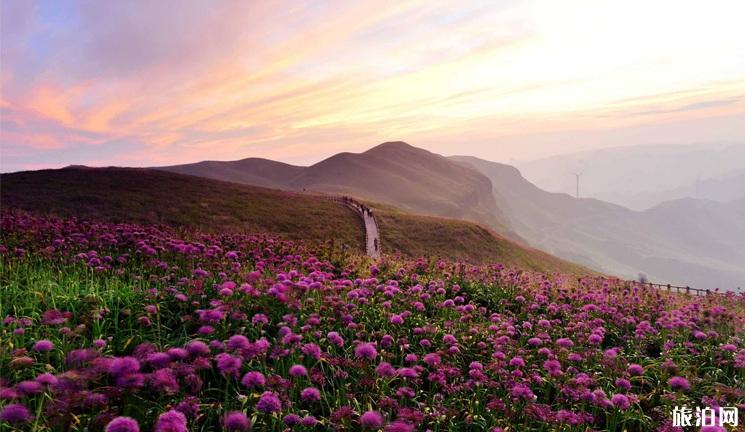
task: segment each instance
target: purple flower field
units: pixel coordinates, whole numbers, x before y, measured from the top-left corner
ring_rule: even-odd
[[[523,272],[498,265],[480,266],[423,259],[409,260],[387,256],[376,262],[323,245],[299,244],[264,235],[182,233],[164,227],[97,223],[36,217],[11,212],[3,214],[0,244],[0,430],[208,431],[287,430],[482,431],[673,431],[670,414],[674,406],[745,406],[745,295],[684,296],[620,282]]]

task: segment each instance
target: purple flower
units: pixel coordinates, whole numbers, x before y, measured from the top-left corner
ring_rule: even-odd
[[[301,425],[309,427],[315,426],[318,422],[318,420],[313,416],[309,416],[304,417],[301,421]]]
[[[525,366],[525,362],[522,357],[516,356],[517,357],[513,357],[509,362],[509,365],[513,367],[523,367]]]
[[[227,345],[228,349],[236,351],[237,350],[245,350],[249,348],[251,344],[249,340],[245,336],[241,335],[232,335],[228,340]]]
[[[225,353],[220,353],[215,357],[218,369],[224,375],[238,376],[241,367],[242,361],[240,357],[235,356]]]
[[[253,388],[262,387],[266,384],[266,380],[263,374],[257,371],[250,371],[245,374],[242,379],[241,383],[248,388]]]
[[[637,364],[632,364],[628,366],[627,370],[630,375],[635,376],[639,376],[644,374],[644,369],[641,365]]]
[[[513,386],[511,390],[511,394],[513,398],[518,399],[533,400],[534,394],[528,386],[524,384],[518,384]]]
[[[35,378],[36,382],[37,382],[43,385],[54,385],[58,383],[58,381],[57,377],[50,373],[42,373]]]
[[[390,377],[395,376],[396,372],[395,368],[389,363],[387,362],[381,362],[376,368],[376,374],[382,377]]]
[[[43,385],[36,381],[22,381],[16,385],[16,389],[20,395],[31,395],[39,393],[43,390],[42,386]]]
[[[358,345],[355,349],[355,356],[358,358],[364,358],[371,361],[376,359],[378,354],[378,353],[373,343],[363,343]]]
[[[302,390],[300,394],[301,400],[311,402],[315,402],[320,401],[321,397],[320,391],[316,388],[312,387],[309,387]]]
[[[185,349],[193,356],[205,356],[210,354],[210,349],[207,344],[203,342],[198,340],[188,342],[185,346]]]
[[[630,406],[630,402],[627,396],[623,394],[615,394],[611,397],[611,401],[615,407],[621,410],[625,410],[629,408]]]
[[[128,417],[116,417],[108,423],[105,428],[105,432],[139,432],[139,426],[136,420],[132,418]]]
[[[173,394],[179,392],[179,385],[174,373],[171,369],[158,369],[150,375],[150,380],[151,384],[156,391],[166,394]]]
[[[113,360],[110,365],[109,371],[113,376],[118,377],[138,372],[140,369],[140,365],[137,359],[133,357],[121,357]]]
[[[404,318],[400,315],[392,315],[390,319],[390,322],[395,325],[400,325],[404,323]]]
[[[33,350],[37,351],[38,352],[48,352],[54,349],[55,345],[50,341],[47,339],[41,339],[36,342],[33,346]]]
[[[187,397],[177,404],[176,403],[175,409],[180,412],[184,414],[187,418],[195,418],[199,412],[199,401],[196,397],[192,396],[187,396]]]
[[[671,378],[666,382],[675,390],[688,391],[690,390],[690,384],[688,380],[682,377],[678,376],[675,376]]]
[[[171,356],[167,353],[161,352],[158,352],[147,355],[147,361],[153,368],[157,369],[164,368],[169,365],[171,361]]]
[[[457,339],[453,335],[449,334],[445,334],[443,337],[443,342],[446,344],[451,345],[457,343]]]
[[[229,431],[243,432],[248,431],[251,427],[251,423],[247,416],[243,413],[239,411],[233,411],[225,414],[223,418],[223,424],[224,430]]]
[[[186,418],[184,414],[175,410],[170,410],[160,415],[155,425],[154,430],[156,432],[186,432],[188,431]]]
[[[620,388],[624,390],[629,390],[631,387],[631,382],[626,379],[622,378],[618,378],[615,382],[616,387]]]
[[[360,424],[363,428],[368,429],[378,429],[383,426],[384,422],[383,416],[379,413],[375,411],[367,411],[361,415],[360,420]]]
[[[13,424],[23,423],[28,421],[32,419],[32,416],[30,412],[24,405],[18,404],[7,404],[0,412],[0,422],[5,422]]]
[[[304,366],[299,364],[294,364],[296,365],[291,366],[289,370],[289,375],[293,377],[299,377],[306,376],[307,374],[307,370]]]
[[[401,368],[397,370],[397,375],[404,378],[417,378],[419,375],[415,369],[406,367]]]
[[[391,423],[385,428],[385,432],[412,432],[415,430],[414,426],[408,423],[403,421],[398,420]]]
[[[322,352],[320,347],[316,344],[312,343],[309,343],[302,346],[301,351],[306,355],[315,359],[319,359],[321,358],[321,354]]]
[[[276,394],[270,391],[266,391],[260,396],[259,400],[256,405],[257,410],[263,413],[274,413],[280,411],[282,406],[280,400]]]
[[[299,424],[301,420],[300,416],[296,414],[288,414],[283,418],[283,422],[288,426],[293,426]]]
[[[327,334],[327,338],[329,342],[341,348],[344,344],[344,339],[337,332],[333,331]]]
[[[570,348],[575,345],[574,344],[572,340],[568,338],[561,338],[556,340],[556,344],[561,347],[566,348]]]

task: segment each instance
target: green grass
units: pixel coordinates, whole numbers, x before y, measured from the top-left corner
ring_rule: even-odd
[[[416,216],[396,211],[390,207],[373,205],[380,230],[382,248],[386,253],[399,252],[405,256],[417,256],[438,257],[449,260],[461,260],[477,263],[497,263],[545,272],[560,272],[570,274],[591,274],[591,271],[583,267],[560,259],[503,237],[478,224],[462,220],[425,216]]]

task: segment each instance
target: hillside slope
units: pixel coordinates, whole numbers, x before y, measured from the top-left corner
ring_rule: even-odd
[[[58,170],[48,170],[3,174],[0,178],[2,208],[17,208],[37,213],[126,222],[167,224],[177,226],[193,226],[205,230],[244,230],[252,232],[268,231],[292,239],[319,241],[335,238],[361,250],[364,240],[363,224],[352,211],[335,203],[310,196],[153,170],[125,168],[67,168]]]
[[[631,278],[643,273],[653,280],[706,288],[718,287],[732,289],[745,286],[745,226],[740,222],[745,216],[743,200],[726,203],[689,199],[671,201],[641,212],[594,199],[577,199],[567,194],[546,192],[529,182],[512,166],[486,161],[471,157],[458,156],[453,159],[478,169],[492,180],[495,195],[498,205],[506,209],[512,225],[517,232],[534,246],[560,257],[603,271]]]
[[[308,167],[299,167],[261,159],[246,159],[238,161],[209,162],[158,168],[159,169],[247,184],[258,185],[298,191],[302,190],[352,195],[356,197],[393,205],[401,209],[416,213],[471,220],[484,224],[508,236],[514,236],[494,200],[489,179],[477,171],[453,162],[444,157],[402,142],[387,142],[361,153],[340,153]]]
[[[333,240],[347,244],[361,252],[364,241],[364,228],[360,219],[349,209],[319,195],[274,190],[155,170],[126,168],[78,168],[5,174],[0,177],[0,201],[3,210],[16,208],[34,213],[112,221],[166,224],[176,226],[191,226],[210,231],[236,230],[275,233],[287,238],[320,241]],[[381,244],[384,252],[415,256],[452,258],[477,263],[500,263],[536,270],[580,274],[588,274],[588,270],[524,246],[495,234],[479,225],[465,221],[408,214],[389,206],[375,206],[381,230]]]

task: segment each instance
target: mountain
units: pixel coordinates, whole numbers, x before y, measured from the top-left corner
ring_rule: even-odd
[[[480,171],[491,179],[497,205],[504,209],[514,230],[532,245],[560,257],[606,272],[634,279],[640,272],[655,281],[706,288],[728,288],[745,287],[745,223],[745,199],[724,203],[706,200],[684,199],[661,204],[645,211],[632,211],[621,206],[590,198],[578,199],[567,194],[547,192],[530,183],[514,167],[465,156],[458,156],[450,158]]]
[[[161,170],[231,182],[277,189],[287,189],[291,181],[302,173],[304,167],[296,166],[261,158],[247,158],[241,160],[228,162],[214,161],[206,161],[190,164],[160,167]]]
[[[361,252],[364,241],[364,228],[358,216],[346,207],[321,195],[263,188],[150,169],[69,167],[64,169],[20,172],[0,175],[0,200],[3,212],[18,209],[34,213],[107,221],[163,224],[178,227],[194,227],[207,231],[226,231],[271,232],[290,239],[324,242],[331,239],[348,245]],[[534,270],[575,274],[589,274],[589,270],[505,238],[478,224],[462,220],[423,216],[404,212],[394,207],[368,202],[375,209],[381,233],[381,247],[385,253],[400,253],[406,256],[455,259],[478,263],[498,263]]]
[[[705,199],[722,202],[734,201],[745,196],[745,169],[733,171],[717,178],[707,178],[699,180],[683,186],[659,192],[650,192],[642,193],[622,198],[632,202],[633,208],[646,209],[663,202],[685,198],[696,198]]]
[[[526,178],[542,189],[554,192],[562,192],[575,195],[576,187],[575,173],[581,173],[580,184],[580,196],[597,198],[637,210],[643,210],[667,200],[682,198],[686,196],[715,199],[717,195],[695,194],[695,184],[704,179],[720,179],[745,170],[745,142],[736,144],[647,145],[607,148],[550,157],[542,159],[515,163]],[[685,193],[667,193],[685,187],[690,187]]]
[[[514,236],[497,206],[491,188],[491,181],[479,172],[456,163],[444,157],[402,142],[386,142],[362,153],[340,153],[308,167],[299,167],[262,159],[247,159],[236,161],[217,162],[213,161],[157,168],[162,170],[206,177],[233,182],[298,191],[309,191],[352,195],[359,198],[393,205],[405,211],[451,218],[465,219],[481,223],[509,236]]]

